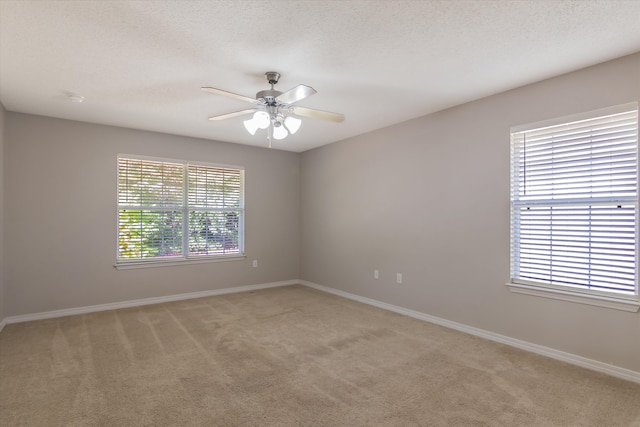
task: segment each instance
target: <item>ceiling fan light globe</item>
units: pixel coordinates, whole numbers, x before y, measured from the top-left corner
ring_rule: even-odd
[[[247,120],[243,121],[244,126],[247,131],[252,135],[256,135],[255,134],[258,128],[256,121],[253,119],[249,119],[251,120]]]
[[[292,135],[296,133],[300,127],[301,125],[301,120],[294,117],[289,116],[284,119],[284,124],[288,130]]]
[[[270,117],[268,113],[264,111],[257,111],[254,115],[252,120],[254,121],[257,127],[261,129],[265,129],[269,126],[270,122]]]
[[[287,137],[288,133],[284,126],[273,127],[273,138],[277,140],[281,140]]]

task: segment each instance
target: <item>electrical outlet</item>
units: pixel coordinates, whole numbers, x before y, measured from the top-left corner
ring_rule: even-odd
[[[379,270],[375,269],[374,272],[374,279],[379,279]]]
[[[402,284],[402,273],[398,273],[397,272],[396,279],[397,284]]]
[[[254,268],[258,267],[258,262],[257,260],[253,260],[252,265]]]

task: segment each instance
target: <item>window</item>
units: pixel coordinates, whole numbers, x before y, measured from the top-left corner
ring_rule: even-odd
[[[190,259],[226,258],[241,255],[243,251],[243,169],[235,167],[120,156],[118,160],[118,250],[117,259],[119,264],[145,261],[172,261]]]
[[[635,103],[557,122],[522,127],[511,132],[511,283],[552,288],[567,293],[583,293],[613,297],[637,296],[637,216],[638,198],[637,185],[638,111]]]

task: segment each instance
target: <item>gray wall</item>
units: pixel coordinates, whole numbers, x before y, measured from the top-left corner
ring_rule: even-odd
[[[5,119],[6,111],[3,105],[0,102],[0,323],[5,317],[5,282],[4,278],[5,274],[4,261],[4,177],[5,169],[4,164],[5,130]]]
[[[640,314],[511,293],[504,284],[509,280],[509,227],[510,127],[640,100],[640,53],[630,56],[514,90],[303,153],[301,164],[301,251],[301,278],[309,281],[519,339],[634,370],[640,372]],[[404,284],[394,282],[397,271],[403,274]],[[373,269],[380,269],[380,280],[373,279]]]
[[[299,257],[299,155],[281,151],[50,118],[9,112],[6,116],[5,155],[5,216],[6,280],[8,285],[4,296],[7,302],[5,316],[10,316],[145,298],[294,279],[298,277]],[[133,154],[245,166],[246,218],[245,261],[238,261],[127,270],[116,270],[114,266],[116,254],[116,162],[118,153]],[[251,268],[252,259],[259,260],[259,268]]]

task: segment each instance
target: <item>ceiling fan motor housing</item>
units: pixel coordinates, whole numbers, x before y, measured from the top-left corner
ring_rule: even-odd
[[[260,91],[256,93],[256,99],[264,99],[267,106],[268,105],[276,105],[277,102],[275,98],[282,94],[282,92],[276,90],[270,89],[271,90],[266,90]]]

